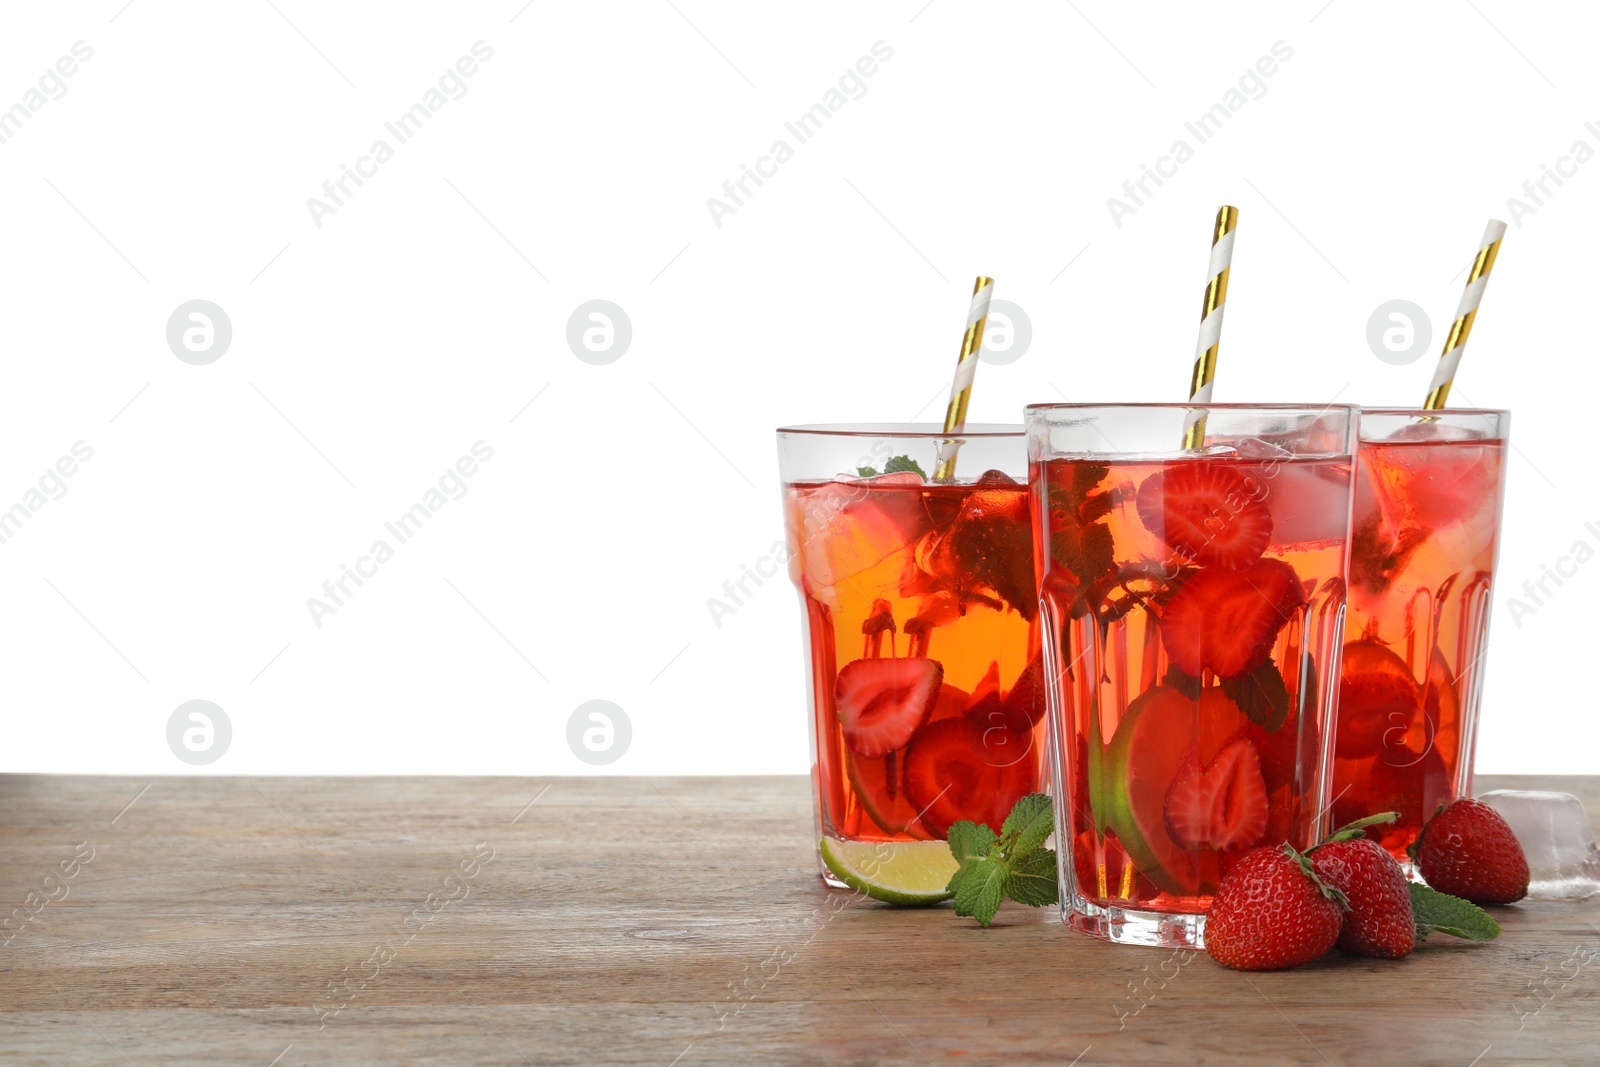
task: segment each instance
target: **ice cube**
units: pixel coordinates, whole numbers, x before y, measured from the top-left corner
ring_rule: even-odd
[[[883,474],[870,476],[863,478],[853,478],[847,475],[839,475],[840,479],[864,483],[874,486],[915,485],[924,484],[925,479],[915,471],[899,471]]]
[[[1468,444],[1396,450],[1395,474],[1418,522],[1432,528],[1466,520],[1487,508],[1492,511],[1495,487],[1500,475],[1500,458],[1498,446]]]
[[[1022,485],[980,487],[965,496],[947,525],[918,544],[914,557],[918,569],[930,579],[933,587],[956,591],[964,609],[971,601],[1003,611],[1001,600],[1031,620],[1038,593],[1034,583],[1028,496]],[[984,590],[999,594],[999,602]],[[903,596],[909,587],[902,583]]]
[[[1453,426],[1447,423],[1436,421],[1421,421],[1407,424],[1381,440],[1388,441],[1433,441],[1466,440],[1481,436],[1466,427]]]
[[[1570,794],[1542,791],[1495,790],[1476,798],[1497,811],[1510,825],[1524,851],[1530,868],[1529,899],[1583,900],[1600,892],[1600,855],[1592,825],[1580,800]]]
[[[862,479],[840,477],[835,481],[802,492],[797,499],[799,552],[804,562],[804,573],[815,587],[830,588],[868,570],[906,548],[924,532],[928,520],[919,495],[906,487],[922,484],[922,479],[912,471]]]
[[[1425,542],[1437,540],[1443,557],[1465,562],[1489,553],[1498,520],[1498,492],[1501,460],[1498,447],[1468,442],[1463,444],[1421,445],[1362,444],[1363,454],[1357,476],[1352,529],[1351,569],[1354,587],[1359,595],[1382,594],[1405,568],[1412,553]],[[1375,610],[1375,605],[1356,601],[1363,611]]]
[[[1319,463],[1284,463],[1278,466],[1267,483],[1266,501],[1273,519],[1272,541],[1274,545],[1311,544],[1339,539],[1345,535],[1350,486],[1348,467]]]
[[[1227,444],[1213,444],[1206,449],[1206,455],[1233,454],[1243,458],[1277,461],[1286,461],[1293,457],[1293,451],[1265,437],[1245,437],[1234,439]]]

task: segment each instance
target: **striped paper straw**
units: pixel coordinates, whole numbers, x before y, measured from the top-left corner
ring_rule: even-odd
[[[1216,216],[1202,315],[1190,388],[1190,403],[1209,404],[1211,400],[1238,216],[1237,207],[1223,205]],[[1204,411],[1190,410],[1185,419],[1184,448],[1198,450],[1204,443],[1206,418]]]
[[[1506,223],[1490,219],[1469,273],[1468,279],[1424,404],[1425,409],[1440,409],[1444,407],[1506,229]]]
[[[957,433],[964,429],[973,380],[978,362],[994,283],[990,277],[977,276],[943,429],[945,433]],[[939,462],[934,475],[934,481],[947,481],[954,477],[956,457],[961,441],[946,439],[938,443]]]

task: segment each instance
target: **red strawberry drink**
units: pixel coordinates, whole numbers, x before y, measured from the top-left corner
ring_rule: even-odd
[[[1339,825],[1370,813],[1396,810],[1399,820],[1367,831],[1403,862],[1424,821],[1442,802],[1470,794],[1476,720],[1482,682],[1503,485],[1503,454],[1508,415],[1497,411],[1366,411],[1362,411],[1351,547],[1349,600],[1333,773],[1333,822]]]
[[[1037,606],[1021,428],[968,428],[959,457],[960,477],[945,485],[923,479],[936,466],[936,435],[922,427],[867,429],[802,427],[780,430],[790,571],[805,608],[818,834],[849,842],[941,840],[958,819],[984,823],[997,830],[1019,797],[1042,788],[1044,696],[1039,684]],[[824,867],[824,881],[842,884]]]
[[[1320,839],[1326,812],[1324,740],[1328,735],[1344,597],[1344,568],[1352,487],[1352,409],[1208,406],[1206,448],[1182,451],[1185,406],[1051,406],[1029,408],[1030,443],[1045,626],[1046,669],[1059,766],[1056,800],[1065,918],[1075,929],[1106,939],[1165,945],[1200,944],[1204,913],[1222,877],[1251,849],[1286,842],[1305,849]],[[1107,451],[1108,439],[1130,451]]]

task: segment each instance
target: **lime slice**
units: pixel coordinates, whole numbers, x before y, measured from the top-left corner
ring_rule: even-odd
[[[900,905],[914,906],[938,903],[952,896],[945,888],[959,866],[945,841],[883,842],[847,841],[824,836],[820,843],[821,856],[827,867],[849,886],[874,899]]]

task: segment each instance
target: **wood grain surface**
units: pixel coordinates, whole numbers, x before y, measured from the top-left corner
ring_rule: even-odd
[[[1245,975],[1181,953],[1102,944],[1067,932],[1054,912],[1007,905],[991,930],[956,918],[948,907],[901,911],[822,889],[815,875],[807,779],[140,778],[0,776],[0,900],[13,916],[0,952],[0,1064],[241,1065],[809,1064],[816,1063],[1415,1064],[1600,1063],[1600,900],[1496,908],[1506,933],[1496,943],[1466,944],[1437,935],[1405,962],[1330,957],[1299,971]],[[1592,815],[1600,811],[1600,778],[1480,778],[1479,788],[1555,788],[1580,794]]]

